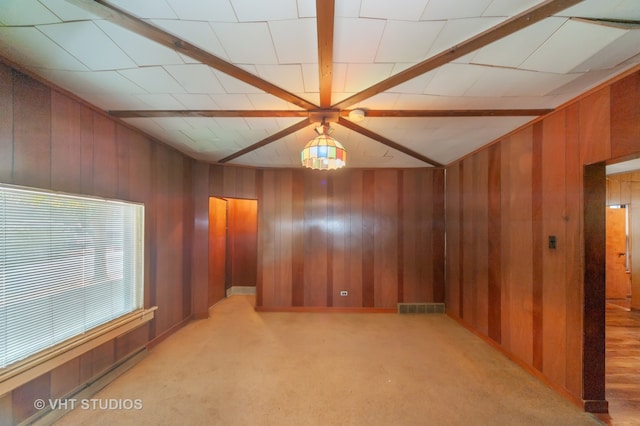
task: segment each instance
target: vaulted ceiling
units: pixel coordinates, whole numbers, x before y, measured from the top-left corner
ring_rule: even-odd
[[[446,165],[549,112],[600,83],[640,63],[640,0],[629,0],[201,0],[0,0],[0,54],[7,61],[81,98],[125,122],[201,161],[263,167],[300,167],[300,149],[315,136],[313,129],[323,117],[331,123],[334,137],[348,149],[349,167],[425,167]],[[355,108],[364,112],[364,119],[357,121],[348,114]]]

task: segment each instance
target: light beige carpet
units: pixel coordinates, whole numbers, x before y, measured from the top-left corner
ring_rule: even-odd
[[[113,425],[126,424],[149,425],[197,424],[220,425],[586,425],[602,425],[594,416],[584,412],[535,379],[496,350],[443,314],[413,315],[321,313],[255,313],[253,296],[232,296],[212,308],[210,319],[193,322],[150,351],[149,356],[93,397],[102,400],[140,400],[142,408],[109,410],[78,408],[58,421],[62,425]]]

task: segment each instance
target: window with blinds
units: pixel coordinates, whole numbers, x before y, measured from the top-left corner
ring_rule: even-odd
[[[56,193],[0,184],[0,369],[15,362],[143,307],[143,258],[144,206],[139,204]]]

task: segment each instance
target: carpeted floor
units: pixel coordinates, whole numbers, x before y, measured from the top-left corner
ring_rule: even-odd
[[[253,296],[232,296],[212,308],[210,319],[193,322],[150,351],[146,358],[93,397],[100,400],[139,401],[132,409],[98,409],[79,407],[58,421],[60,425],[159,425],[190,424],[231,425],[586,425],[602,425],[595,417],[582,411],[534,378],[483,341],[443,314],[413,315],[321,313],[255,313]]]

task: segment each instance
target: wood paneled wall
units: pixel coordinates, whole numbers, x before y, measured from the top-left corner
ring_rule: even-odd
[[[133,351],[170,332],[191,317],[191,239],[193,235],[192,160],[174,150],[154,141],[71,98],[52,89],[0,63],[0,182],[145,203],[145,307],[158,306],[155,319],[150,323],[81,356],[0,398],[0,424],[11,424],[20,422],[34,414],[33,401],[38,398],[59,398],[79,387]]]
[[[263,170],[258,186],[259,202],[258,308],[267,309],[290,308],[395,308],[398,302],[444,302],[444,171],[425,168],[410,170],[345,170],[329,173],[305,170]],[[347,291],[349,296],[340,296],[340,291]]]
[[[583,334],[593,333],[604,342],[604,323],[599,324],[595,318],[604,311],[604,301],[590,312],[583,313],[591,293],[585,297],[584,258],[585,254],[583,169],[585,165],[637,155],[640,150],[640,75],[636,72],[601,88],[486,148],[447,167],[447,311],[494,342],[514,358],[549,381],[555,388],[595,410],[603,407],[604,374],[594,382],[585,380],[588,375],[598,376],[604,366],[604,354],[591,353],[583,358],[584,345]],[[549,236],[556,236],[557,248],[549,248]]]

